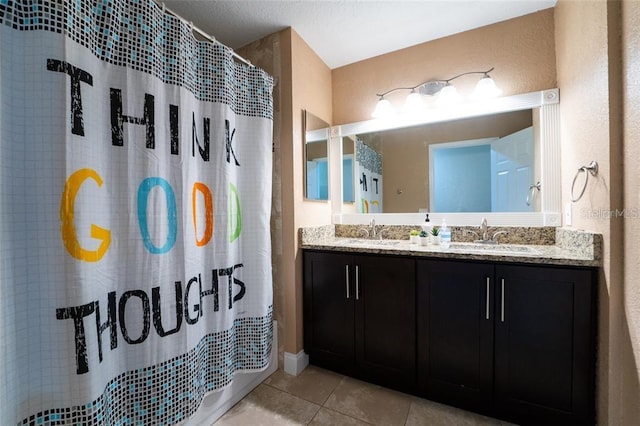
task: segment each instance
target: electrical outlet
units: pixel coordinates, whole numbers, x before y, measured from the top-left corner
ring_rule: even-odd
[[[564,226],[571,226],[572,222],[572,203],[568,201],[565,205],[564,216]]]

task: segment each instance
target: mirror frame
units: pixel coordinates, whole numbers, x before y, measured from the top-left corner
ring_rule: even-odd
[[[539,108],[540,136],[540,175],[538,179],[541,183],[540,200],[540,212],[530,212],[428,213],[433,224],[440,224],[445,217],[448,224],[458,226],[475,226],[480,224],[482,218],[487,218],[490,226],[561,226],[560,122],[559,97],[559,88],[502,97],[482,102],[467,103],[444,108],[435,108],[417,116],[406,116],[398,115],[389,119],[375,119],[331,127],[329,148],[339,152],[342,159],[342,136],[415,126],[527,109]],[[419,224],[425,221],[425,213],[381,213],[375,214],[349,213],[343,212],[343,203],[333,203],[333,224],[367,224],[374,218],[378,224]],[[332,171],[337,175],[332,177],[333,181],[342,182],[342,166],[340,162]],[[338,190],[342,201],[342,189],[336,186],[334,190]]]

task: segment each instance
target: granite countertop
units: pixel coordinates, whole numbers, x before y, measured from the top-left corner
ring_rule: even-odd
[[[508,244],[486,245],[470,242],[459,242],[454,240],[449,247],[438,245],[422,246],[418,244],[411,244],[408,239],[385,239],[379,240],[336,236],[335,228],[331,225],[323,227],[301,228],[300,233],[301,249],[325,250],[338,252],[367,253],[445,259],[473,260],[538,264],[543,265],[559,265],[589,267],[598,267],[602,264],[600,255],[601,239],[599,235],[579,231],[560,229],[556,231],[554,245],[545,240],[545,244]]]

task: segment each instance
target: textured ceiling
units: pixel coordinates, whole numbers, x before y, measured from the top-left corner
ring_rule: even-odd
[[[228,46],[236,49],[272,33],[291,26],[311,47],[331,69],[438,38],[534,12],[554,6],[557,0],[431,0],[413,1],[401,0],[389,1],[323,0],[274,1],[218,0],[173,0],[164,2],[168,8]]]

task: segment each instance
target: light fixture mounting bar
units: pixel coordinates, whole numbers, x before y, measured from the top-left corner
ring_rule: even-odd
[[[493,67],[488,70],[484,71],[472,71],[459,74],[445,81],[448,82],[452,81],[458,78],[466,75],[475,74],[480,74],[489,75],[487,74],[495,69],[495,67]]]
[[[380,94],[375,94],[381,99],[385,97],[385,96],[400,90],[409,90],[414,91],[420,87],[420,93],[425,94],[432,95],[436,93],[446,86],[452,81],[463,76],[473,74],[483,74],[487,76],[489,72],[493,71],[496,67],[492,67],[485,71],[473,71],[462,73],[448,79],[434,79],[425,81],[413,87],[400,87],[392,89]],[[424,91],[421,87],[425,86]]]
[[[413,87],[401,87],[392,89],[381,94],[377,94],[375,95],[381,98],[382,98],[387,95],[397,91],[404,90],[413,90],[420,86],[417,86]]]

